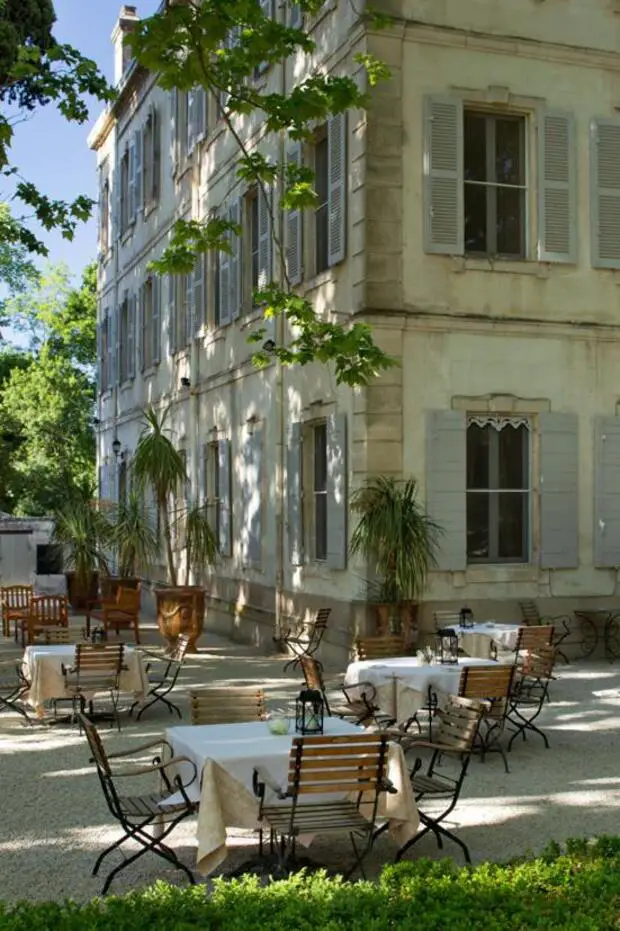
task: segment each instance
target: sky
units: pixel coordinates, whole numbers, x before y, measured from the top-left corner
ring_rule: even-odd
[[[20,173],[50,197],[67,200],[83,193],[97,201],[96,157],[87,147],[87,137],[103,106],[94,100],[87,125],[69,124],[52,105],[36,110],[29,121],[17,125],[11,152],[12,163],[19,167]],[[84,55],[95,60],[110,82],[113,77],[113,52],[110,37],[122,5],[121,0],[54,0],[57,19],[54,34],[59,41],[73,45]],[[87,224],[80,225],[72,242],[63,239],[60,234],[36,231],[49,250],[49,262],[65,262],[77,278],[86,264],[95,258],[97,249],[96,220],[94,215]],[[133,0],[141,17],[153,14],[159,5],[159,0]]]

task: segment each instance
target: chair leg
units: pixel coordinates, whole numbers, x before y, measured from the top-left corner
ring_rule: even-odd
[[[142,829],[152,822],[150,820],[133,829],[129,825],[123,824],[127,834],[122,840],[128,840],[130,836],[138,842],[144,848],[139,850],[126,859],[109,873],[104,884],[102,895],[106,894],[115,876],[122,870],[147,852],[151,851],[184,872],[193,886],[196,882],[193,874],[186,865],[182,863],[170,848],[162,844],[163,839],[168,836],[171,832],[189,813],[184,812],[181,817],[172,822],[159,838],[151,838]]]

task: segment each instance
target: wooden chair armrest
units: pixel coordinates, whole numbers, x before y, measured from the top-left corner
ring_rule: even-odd
[[[126,758],[155,746],[161,747],[165,745],[172,754],[172,745],[167,741],[157,737],[157,739],[130,748],[126,750],[107,754],[108,759]]]
[[[286,799],[288,795],[287,791],[283,789],[274,779],[265,767],[259,765],[254,767],[253,776],[253,788],[255,796],[263,800],[265,793],[265,787],[270,788],[276,794],[279,799]]]

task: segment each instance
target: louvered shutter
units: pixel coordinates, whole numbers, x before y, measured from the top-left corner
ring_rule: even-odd
[[[302,276],[303,254],[303,231],[302,212],[298,210],[287,210],[285,224],[287,274],[290,282],[293,286],[301,282]],[[300,167],[302,163],[302,150],[300,142],[292,142],[287,151],[287,163]]]
[[[182,284],[184,288],[183,302],[185,310],[184,324],[185,324],[184,338],[186,346],[190,344],[193,336],[194,328],[193,317],[194,319],[194,302],[193,298],[194,292],[193,286],[194,282],[194,277],[192,273],[186,273],[182,279]]]
[[[261,563],[262,535],[262,462],[262,430],[259,426],[254,428],[254,434],[247,436],[243,451],[242,501],[243,505],[243,524],[241,535],[242,556],[244,564],[256,566]]]
[[[187,155],[191,154],[195,143],[196,131],[196,104],[197,98],[195,89],[191,89],[187,94],[187,111],[186,142]]]
[[[167,311],[166,315],[168,324],[169,350],[170,355],[174,355],[177,350],[177,311],[176,288],[176,279],[174,275],[168,273],[167,278]]]
[[[540,563],[542,568],[553,569],[577,567],[579,562],[578,553],[578,493],[579,481],[578,426],[577,416],[569,413],[541,413],[539,419],[540,439]]]
[[[466,423],[465,414],[460,411],[430,411],[428,415],[427,436],[428,441],[426,470],[427,490],[427,509],[430,516],[441,528],[437,561],[439,570],[460,571],[466,568],[467,536],[466,513]]]
[[[273,275],[272,243],[273,239],[272,230],[272,217],[271,213],[273,201],[273,194],[271,185],[265,185],[259,189],[258,204],[259,247],[258,262],[259,267],[258,280],[258,289],[264,289],[271,283]]]
[[[134,219],[143,208],[143,141],[142,129],[138,129],[134,134],[135,181],[134,194],[135,199],[133,211]]]
[[[347,419],[345,414],[336,414],[328,418],[326,426],[327,452],[327,563],[332,569],[345,570],[347,563],[348,541],[347,518],[348,511],[347,490]]]
[[[127,336],[128,340],[127,353],[127,378],[135,378],[136,352],[135,348],[136,338],[136,317],[137,299],[134,293],[128,299],[127,311],[128,315]]]
[[[424,116],[424,249],[428,253],[463,254],[464,250],[463,156],[463,109],[461,100],[447,97],[426,97]]]
[[[103,358],[103,339],[102,337],[103,321],[100,320],[97,324],[96,328],[97,348],[97,364],[98,394],[102,394],[103,390],[104,379],[103,374],[105,362]]]
[[[155,203],[159,200],[161,184],[161,123],[158,110],[153,109],[152,114],[152,167],[151,192],[152,202]]]
[[[137,341],[138,371],[143,372],[145,369],[148,356],[147,350],[149,335],[147,331],[147,322],[145,308],[146,285],[144,282],[138,292],[137,315],[136,330],[137,328]]]
[[[198,500],[198,505],[203,508],[207,505],[206,469],[207,467],[207,448],[205,444],[200,444],[198,452],[199,457],[198,462],[197,488]]]
[[[194,114],[195,128],[195,142],[199,144],[205,137],[207,130],[206,115],[207,117],[206,108],[207,94],[204,87],[197,87],[195,90],[195,110]]]
[[[177,173],[179,156],[178,145],[178,92],[176,88],[172,88],[169,95],[170,105],[170,127],[171,135],[170,139],[171,163],[173,177]]]
[[[230,441],[221,439],[218,443],[218,471],[219,485],[218,489],[219,509],[219,546],[221,555],[228,556],[232,555],[231,496]]]
[[[574,122],[571,114],[553,111],[543,111],[540,116],[538,131],[539,170],[539,259],[543,261],[572,263],[576,261],[576,186]]]
[[[230,291],[230,315],[233,320],[238,318],[241,312],[242,290],[241,284],[242,262],[242,236],[236,232],[232,232],[231,239],[232,253],[230,257],[229,289]],[[233,223],[239,225],[241,216],[241,199],[237,198],[229,210],[229,220]]]
[[[112,329],[112,343],[111,366],[112,373],[111,386],[112,387],[118,384],[120,376],[120,337],[119,312],[120,308],[117,306],[111,311]]]
[[[598,120],[593,123],[591,129],[591,166],[592,178],[591,205],[592,227],[592,263],[593,267],[620,268],[620,120]]]
[[[128,206],[127,215],[129,224],[135,221],[137,208],[136,185],[137,176],[136,171],[137,162],[136,161],[136,133],[131,142],[128,149],[129,171]]]
[[[193,279],[193,299],[194,315],[193,319],[194,325],[194,334],[198,334],[202,328],[205,322],[205,280],[204,269],[206,262],[206,257],[205,253],[201,253],[198,257],[194,268]]]
[[[302,425],[299,421],[290,424],[287,435],[287,525],[289,548],[289,556],[292,567],[302,565],[304,560],[303,519],[303,510],[302,455]]]
[[[153,276],[151,280],[152,282],[152,330],[151,334],[152,340],[152,361],[153,365],[159,364],[161,360],[161,296],[162,280],[157,276]]]
[[[119,164],[114,172],[111,173],[111,185],[112,221],[113,237],[118,240],[121,235],[121,172]]]
[[[289,26],[292,28],[301,28],[303,21],[303,16],[301,6],[297,3],[289,1],[289,9],[288,16]]]
[[[114,309],[108,309],[107,312],[107,383],[106,388],[111,389],[115,383],[115,350],[116,344],[115,321],[115,316]]]
[[[598,417],[595,424],[594,477],[594,566],[601,568],[620,568],[620,417]]]
[[[328,263],[330,267],[344,260],[346,253],[346,195],[347,181],[346,158],[346,131],[347,127],[346,112],[332,116],[328,121]]]
[[[230,323],[231,317],[231,298],[230,289],[231,267],[231,255],[227,252],[221,250],[218,254],[218,291],[217,295],[219,315],[218,316],[218,324],[223,325]],[[233,234],[230,232],[226,234],[228,241],[232,243]],[[226,217],[230,214],[225,213]]]

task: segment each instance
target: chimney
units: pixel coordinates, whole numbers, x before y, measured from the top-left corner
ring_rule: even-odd
[[[136,6],[124,4],[121,8],[118,20],[116,24],[111,37],[114,47],[114,84],[118,85],[126,71],[127,71],[132,60],[131,50],[122,43],[124,39],[135,27],[139,19]]]

